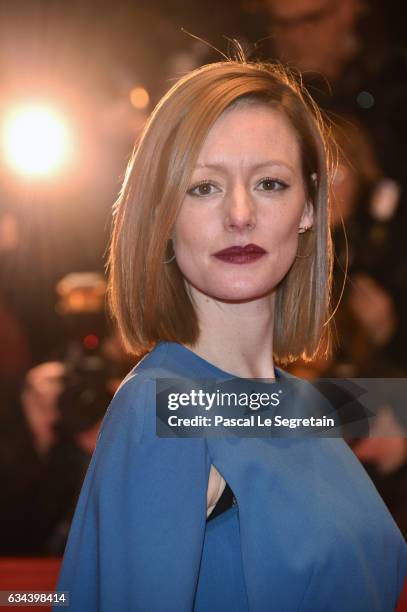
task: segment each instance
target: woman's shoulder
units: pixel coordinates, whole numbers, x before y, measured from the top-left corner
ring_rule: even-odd
[[[181,362],[180,356],[174,352],[173,347],[174,343],[162,342],[158,342],[153,349],[143,356],[136,364],[124,379],[119,388],[127,386],[127,388],[136,386],[146,380],[154,380],[161,377],[175,377],[185,373],[187,364]]]
[[[155,408],[155,402],[156,382],[157,378],[171,378],[176,376],[176,371],[171,366],[171,359],[168,355],[168,349],[166,343],[159,343],[137,363],[126,376],[117,389],[104,417],[99,437],[105,436],[107,431],[112,432],[117,429],[130,428],[141,433],[143,431],[146,418]]]
[[[120,384],[115,393],[112,404],[127,400],[131,400],[135,396],[144,395],[148,387],[152,387],[153,383],[158,377],[171,374],[170,370],[165,367],[165,361],[167,354],[167,350],[165,344],[159,343],[149,352],[141,358],[125,377]]]

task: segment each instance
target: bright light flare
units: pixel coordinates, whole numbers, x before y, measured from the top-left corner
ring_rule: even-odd
[[[132,89],[130,93],[130,98],[131,104],[138,110],[142,110],[144,109],[149,105],[150,97],[147,90],[144,87],[138,86]]]
[[[57,171],[66,160],[68,156],[69,146],[68,134],[62,119],[50,108],[35,106],[17,108],[6,118],[4,134],[6,156],[9,163],[16,171],[29,176],[43,176]]]

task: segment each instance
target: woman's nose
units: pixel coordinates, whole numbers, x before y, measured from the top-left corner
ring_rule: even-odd
[[[224,224],[227,230],[231,231],[236,230],[241,230],[253,229],[256,225],[256,214],[255,205],[250,195],[244,186],[238,186],[226,197],[225,202]]]

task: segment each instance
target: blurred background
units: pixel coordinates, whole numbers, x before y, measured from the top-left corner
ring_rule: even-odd
[[[277,60],[302,71],[304,83],[331,122],[336,170],[332,178],[331,222],[335,248],[334,293],[334,352],[331,360],[292,363],[290,371],[304,377],[403,377],[407,376],[406,327],[407,285],[407,154],[407,60],[403,1],[355,0],[144,0],[95,1],[16,0],[0,3],[0,482],[3,500],[0,509],[0,557],[61,556],[83,477],[96,442],[99,425],[117,385],[135,363],[134,356],[126,355],[105,311],[105,266],[113,203],[117,198],[131,150],[144,122],[160,97],[179,77],[195,67],[233,55],[236,38],[251,59]],[[407,420],[384,411],[382,421],[399,427],[400,436],[348,441],[367,469],[403,533],[407,535]]]

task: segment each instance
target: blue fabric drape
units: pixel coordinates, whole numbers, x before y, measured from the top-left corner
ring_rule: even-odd
[[[238,612],[389,612],[394,609],[407,573],[407,544],[362,466],[341,438],[157,438],[155,431],[155,381],[156,377],[223,378],[230,376],[176,342],[161,342],[133,370],[116,393],[103,422],[96,449],[87,472],[71,528],[57,589],[70,592],[70,611],[79,612],[217,612],[223,610]],[[215,465],[232,489],[238,504],[206,524],[206,493],[211,463]],[[282,379],[290,375],[278,368],[275,373]]]

